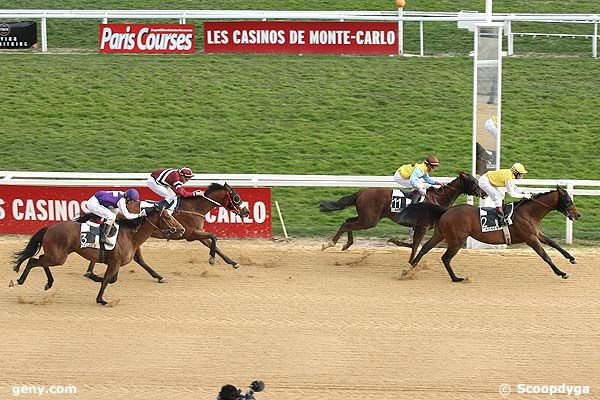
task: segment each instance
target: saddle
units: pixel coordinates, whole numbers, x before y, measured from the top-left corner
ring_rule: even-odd
[[[80,248],[91,248],[100,249],[99,238],[100,224],[90,221],[81,224],[80,237]],[[108,235],[107,240],[105,244],[105,250],[111,250],[115,247],[119,229],[118,223],[115,223],[112,227]]]
[[[506,244],[511,244],[511,236],[508,227],[513,224],[512,218],[514,211],[514,203],[509,203],[503,207],[503,211],[505,218],[506,225],[502,226],[499,225],[500,220],[495,208],[491,207],[480,207],[480,214],[481,232],[491,232],[501,230],[503,230]]]

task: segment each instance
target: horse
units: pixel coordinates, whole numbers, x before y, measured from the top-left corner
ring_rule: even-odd
[[[19,285],[23,285],[31,269],[38,266],[43,268],[47,278],[45,290],[52,288],[54,280],[49,267],[63,265],[66,261],[69,254],[74,252],[91,261],[99,261],[99,250],[91,248],[81,248],[80,237],[80,231],[82,223],[74,221],[58,222],[43,228],[33,235],[24,250],[15,253],[15,263],[13,270],[18,273],[21,265],[25,260],[29,260],[22,274],[16,281]],[[108,304],[102,297],[108,284],[116,282],[120,267],[129,263],[138,249],[151,235],[157,229],[165,234],[180,236],[184,234],[184,228],[161,206],[146,209],[147,215],[133,220],[120,222],[120,229],[114,249],[106,252],[106,258],[107,268],[103,278],[97,277],[94,281],[102,283],[95,302],[104,305]],[[33,257],[43,248],[43,254],[37,258]]]
[[[334,246],[345,231],[348,237],[347,243],[343,246],[342,250],[347,250],[353,243],[353,231],[374,228],[382,218],[386,217],[401,225],[414,227],[413,243],[405,243],[393,238],[388,241],[400,246],[408,247],[412,249],[409,261],[414,258],[417,248],[421,242],[427,230],[432,227],[436,220],[435,216],[428,213],[421,213],[424,207],[412,208],[417,205],[411,205],[400,212],[391,212],[390,207],[392,196],[392,189],[376,188],[369,188],[341,198],[336,201],[320,201],[320,212],[328,212],[340,210],[352,205],[356,206],[358,216],[349,218],[341,225],[338,231],[329,241],[322,245],[321,251]],[[443,207],[448,207],[462,194],[480,197],[485,197],[486,193],[479,187],[477,179],[465,172],[459,172],[458,177],[439,188],[429,187],[426,192],[425,202]],[[409,209],[414,210],[409,213],[405,211]]]
[[[539,227],[542,220],[550,211],[556,210],[562,213],[571,220],[577,220],[581,216],[568,193],[557,185],[556,190],[536,195],[530,199],[523,199],[515,204],[513,215],[513,224],[508,227],[513,243],[525,243],[529,246],[550,266],[554,273],[565,280],[570,276],[556,267],[542,246],[542,242],[556,249],[573,264],[577,264],[575,258],[542,232]],[[444,213],[436,224],[434,234],[429,241],[425,243],[417,256],[411,263],[412,268],[416,267],[422,257],[441,241],[446,240],[448,247],[442,258],[443,262],[452,282],[462,282],[465,278],[456,276],[451,267],[450,262],[465,242],[469,235],[479,241],[490,244],[504,244],[504,236],[503,231],[481,232],[479,208],[469,205],[459,205],[449,209]]]
[[[191,197],[181,197],[179,206],[173,214],[174,218],[185,228],[185,235],[174,240],[184,239],[190,242],[196,240],[210,248],[209,257],[210,266],[215,264],[215,254],[217,254],[227,263],[236,269],[241,265],[227,256],[216,246],[217,238],[213,233],[204,232],[203,228],[205,216],[209,211],[215,207],[223,207],[228,210],[233,212],[243,218],[247,217],[249,213],[248,207],[243,205],[243,200],[226,182],[223,186],[217,183],[212,183],[203,195]],[[160,283],[165,283],[167,280],[147,264],[143,258],[141,253],[141,249],[137,249],[134,257],[134,261],[144,268],[148,273]],[[96,262],[91,261],[84,276],[94,280],[96,276],[93,271]],[[161,238],[161,235],[157,232],[153,232],[152,237]]]

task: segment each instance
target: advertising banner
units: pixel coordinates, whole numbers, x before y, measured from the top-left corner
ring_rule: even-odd
[[[11,185],[0,185],[0,234],[31,234],[43,227],[57,222],[71,220],[87,212],[86,201],[99,190],[126,190],[127,188],[111,187],[45,186]],[[247,204],[251,214],[243,219],[222,207],[214,207],[206,216],[205,230],[214,233],[219,237],[242,238],[271,238],[271,188],[236,188],[235,190]],[[146,187],[136,187],[142,200],[160,200],[160,198]],[[189,187],[190,190],[197,189],[206,189]]]
[[[397,24],[393,22],[333,22],[263,21],[242,21],[238,22],[204,22],[204,49],[206,53],[280,53],[307,54],[311,53],[330,54],[397,54],[398,50],[397,37]]]
[[[32,47],[37,48],[37,26],[36,22],[0,22],[0,49],[27,49]]]
[[[194,53],[195,49],[194,28],[194,24],[99,24],[99,50],[103,53]]]

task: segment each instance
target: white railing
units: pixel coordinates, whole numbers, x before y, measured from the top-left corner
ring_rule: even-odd
[[[394,188],[399,186],[393,181],[392,176],[357,176],[335,175],[293,175],[271,174],[196,174],[189,184],[193,186],[206,186],[213,182],[226,182],[235,187],[387,187]],[[145,186],[149,173],[92,173],[70,172],[40,172],[0,171],[0,185],[66,186],[97,186],[114,187]],[[520,187],[527,187],[528,191],[535,193],[545,192],[557,185],[564,187],[572,197],[581,195],[588,196],[600,196],[600,180],[544,179],[522,179],[518,181]],[[566,231],[565,240],[568,245],[573,243],[573,222],[566,218]],[[439,182],[449,183],[455,177],[435,177]]]
[[[454,22],[481,23],[486,21],[486,14],[474,12],[429,12],[407,11],[400,9],[396,11],[280,11],[258,10],[82,10],[0,9],[0,18],[24,18],[41,20],[42,51],[47,52],[47,19],[96,19],[106,23],[111,19],[178,19],[183,25],[188,19],[207,20],[303,20],[394,21],[398,22],[399,38],[399,54],[404,54],[403,22],[419,22],[419,55],[424,56],[424,22]],[[532,35],[541,36],[554,34],[517,32],[512,32],[512,22],[572,23],[593,24],[593,33],[588,35],[556,34],[561,37],[580,37],[592,38],[592,55],[597,58],[598,26],[600,19],[600,14],[516,14],[494,13],[491,21],[505,23],[505,32],[508,37],[508,55],[514,54],[514,36]]]

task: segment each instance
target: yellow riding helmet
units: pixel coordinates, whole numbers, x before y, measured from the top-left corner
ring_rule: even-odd
[[[523,175],[527,173],[527,171],[524,166],[520,163],[514,163],[511,168],[511,170],[516,176],[516,174],[520,174]]]

